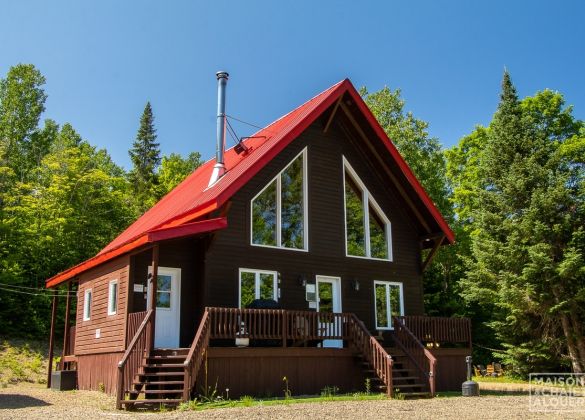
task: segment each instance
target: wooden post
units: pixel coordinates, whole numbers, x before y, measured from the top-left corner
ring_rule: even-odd
[[[285,309],[284,311],[283,309],[282,314],[283,323],[282,328],[282,346],[284,349],[287,345],[288,327],[288,313]]]
[[[155,334],[156,310],[156,304],[157,284],[158,274],[159,252],[159,246],[157,243],[152,250],[152,275],[150,280],[151,286],[150,290],[151,290],[150,298],[148,304],[148,309],[153,311],[152,316],[150,321],[149,336],[149,345],[148,352],[149,356],[154,348]]]
[[[61,370],[64,370],[65,366],[65,362],[63,361],[63,357],[67,355],[68,347],[69,349],[69,345],[70,335],[69,337],[70,329],[70,314],[71,302],[72,280],[68,284],[66,303],[64,326],[64,336],[63,345],[61,366]]]
[[[55,324],[56,320],[57,302],[57,292],[58,291],[54,290],[52,302],[52,311],[50,333],[49,350],[48,373],[47,384],[47,388],[51,387],[52,366],[53,360],[54,340]]]

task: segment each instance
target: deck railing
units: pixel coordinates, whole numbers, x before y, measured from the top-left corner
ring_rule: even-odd
[[[430,395],[435,396],[435,387],[436,359],[433,355],[421,342],[409,328],[405,325],[403,317],[393,317],[394,327],[394,343],[403,350],[406,355],[411,361],[420,374],[422,380],[428,384]]]
[[[382,346],[375,337],[372,336],[361,320],[352,314],[349,319],[348,328],[351,345],[359,352],[372,367],[376,374],[382,381],[386,387],[387,396],[392,398],[393,388],[392,384],[393,380],[392,375],[393,361],[391,357]]]
[[[400,316],[399,318],[418,339],[424,343],[466,343],[471,349],[471,322],[469,318],[427,317],[429,316]]]
[[[153,310],[149,310],[145,312],[130,314],[128,336],[132,337],[123,356],[118,365],[117,399],[116,404],[117,409],[121,410],[125,392],[130,390],[134,379],[142,365],[143,359],[148,351],[149,341],[149,325],[153,316]],[[142,320],[136,329],[133,335],[130,334],[137,322],[142,316]]]
[[[282,340],[282,347],[287,347],[289,342],[292,344],[314,340],[345,340],[349,338],[347,329],[348,321],[352,314],[348,313],[325,313],[309,311],[301,311],[274,309],[247,309],[210,307],[206,309],[210,314],[211,329],[210,334],[210,339],[233,339],[237,336],[243,336],[253,340]]]
[[[184,378],[183,401],[187,402],[190,398],[190,394],[197,381],[198,374],[202,364],[206,356],[207,350],[209,346],[210,334],[211,329],[210,314],[207,309],[204,313],[184,364]]]
[[[210,339],[233,339],[240,337],[252,340],[272,340],[282,343],[282,347],[301,345],[312,341],[335,340],[346,340],[348,345],[362,355],[386,386],[387,394],[392,396],[392,359],[359,319],[352,313],[324,313],[309,311],[225,308],[211,307],[206,308],[185,362],[185,384],[183,400],[188,401],[191,391],[195,385],[208,348]]]

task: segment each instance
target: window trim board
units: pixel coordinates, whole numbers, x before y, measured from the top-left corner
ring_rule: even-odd
[[[392,322],[392,316],[390,302],[390,288],[393,286],[398,286],[400,294],[400,316],[404,316],[404,303],[403,282],[390,281],[378,280],[373,280],[374,304],[374,310],[375,330],[390,331],[394,330],[394,326]],[[376,285],[384,285],[386,290],[386,307],[387,313],[389,317],[388,327],[378,327],[378,320],[376,294]]]

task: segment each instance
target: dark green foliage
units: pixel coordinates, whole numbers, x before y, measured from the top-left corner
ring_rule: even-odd
[[[501,100],[490,126],[476,131],[486,141],[473,147],[472,158],[468,155],[463,165],[453,164],[456,183],[455,198],[463,197],[460,210],[471,238],[471,252],[466,262],[467,272],[461,283],[464,297],[471,305],[480,305],[488,310],[483,323],[493,330],[492,346],[505,350],[497,354],[519,374],[565,368],[579,372],[585,369],[585,343],[583,336],[585,285],[583,230],[585,223],[583,208],[583,153],[583,124],[572,117],[570,108],[565,108],[562,95],[548,91],[539,92],[533,97],[520,101],[507,71],[503,78]],[[457,159],[461,158],[462,146],[451,154]],[[469,136],[461,142],[471,141]]]
[[[157,137],[154,125],[154,117],[150,103],[151,102],[147,102],[140,120],[140,126],[135,140],[132,147],[129,152],[133,167],[129,174],[129,179],[131,183],[134,193],[138,200],[138,212],[143,213],[153,205],[156,201],[156,191],[158,183],[157,169],[161,162],[159,145],[156,141]]]
[[[158,194],[165,194],[201,163],[199,153],[192,153],[186,160],[176,154],[164,159],[162,171],[165,191],[143,189],[141,195],[136,195],[125,171],[113,162],[106,151],[97,149],[81,137],[69,123],[61,125],[47,119],[41,129],[39,123],[46,97],[42,87],[46,79],[31,65],[19,65],[10,69],[6,78],[0,80],[0,327],[4,335],[46,338],[49,330],[51,297],[49,292],[43,290],[46,279],[94,255],[135,219],[137,209],[145,203],[155,203]],[[137,138],[136,157],[139,162],[133,175],[140,173],[140,180],[146,180],[154,186],[152,173],[159,162],[151,108],[147,105]],[[63,325],[64,297],[60,297],[59,325]],[[16,286],[34,289],[18,289],[21,293],[15,292]],[[65,289],[59,288],[59,294],[66,293]],[[59,327],[57,334],[63,333]]]

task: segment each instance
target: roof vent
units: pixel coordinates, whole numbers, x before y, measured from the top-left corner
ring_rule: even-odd
[[[225,173],[224,155],[225,149],[226,125],[225,102],[225,97],[226,87],[229,75],[226,71],[218,71],[216,75],[218,83],[218,97],[217,120],[216,143],[216,161],[208,186],[209,187],[219,180]]]

